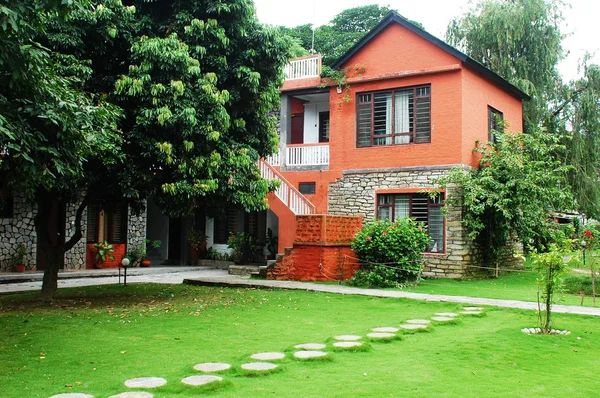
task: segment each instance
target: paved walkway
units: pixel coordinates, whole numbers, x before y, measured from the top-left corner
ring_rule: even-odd
[[[175,266],[160,267],[134,268],[128,271],[127,283],[153,283],[176,284],[186,283],[194,285],[213,286],[238,287],[270,288],[311,291],[338,294],[348,294],[387,298],[405,298],[425,301],[459,303],[473,305],[484,305],[518,309],[537,310],[537,303],[512,300],[506,300],[430,294],[408,292],[393,290],[365,289],[329,284],[322,284],[306,282],[262,280],[257,280],[228,274],[226,270],[203,267]],[[114,284],[118,282],[118,269],[104,269],[102,270],[66,271],[59,273],[58,288]],[[43,272],[27,272],[22,274],[10,273],[0,274],[0,294],[25,291],[40,290]],[[553,305],[553,311],[557,313],[567,313],[596,316],[600,316],[600,308],[559,305]]]

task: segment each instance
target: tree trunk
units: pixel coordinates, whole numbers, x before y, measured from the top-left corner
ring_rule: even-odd
[[[75,220],[75,231],[72,237],[66,242],[59,242],[54,243],[51,238],[48,226],[53,205],[62,198],[58,195],[45,191],[36,193],[37,213],[34,219],[38,244],[46,259],[46,266],[44,272],[41,294],[42,301],[51,301],[57,289],[58,273],[59,269],[64,268],[64,259],[65,253],[73,247],[82,237],[81,228],[81,220],[83,212],[87,206],[88,202],[88,195],[84,196],[77,210]]]

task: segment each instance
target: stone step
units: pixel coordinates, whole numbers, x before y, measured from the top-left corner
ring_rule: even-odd
[[[245,276],[249,276],[253,274],[254,273],[259,273],[260,266],[256,265],[230,265],[228,268],[228,274],[232,275]]]

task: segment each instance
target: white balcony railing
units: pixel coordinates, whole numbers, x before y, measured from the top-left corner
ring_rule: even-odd
[[[329,145],[324,145],[320,144],[316,145],[309,145],[291,146],[287,146],[286,153],[286,166],[314,166],[329,165]]]
[[[285,67],[284,71],[286,75],[286,80],[305,79],[303,78],[319,77],[321,70],[321,55],[314,55],[316,56],[304,57],[289,61],[291,62]]]
[[[295,188],[279,173],[268,163],[261,159],[259,163],[262,178],[269,180],[276,180],[280,181],[280,186],[275,192],[275,194],[283,203],[287,205],[294,214],[299,215],[315,214],[315,206]]]

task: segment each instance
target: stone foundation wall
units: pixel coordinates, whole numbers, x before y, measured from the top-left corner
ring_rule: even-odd
[[[28,248],[27,263],[30,267],[35,264],[35,259],[37,251],[37,241],[34,224],[34,218],[36,207],[26,202],[24,195],[16,194],[13,199],[13,218],[0,218],[0,272],[12,271],[12,260],[15,254],[15,249],[18,244],[25,243]]]
[[[406,189],[416,192],[420,189],[430,189],[436,187],[432,181],[446,174],[454,165],[433,167],[416,167],[380,170],[367,170],[345,171],[342,178],[329,185],[329,204],[328,213],[338,215],[362,215],[365,222],[371,221],[375,218],[376,206],[376,191],[381,190]],[[481,253],[479,247],[466,236],[466,232],[461,224],[462,210],[459,206],[449,206],[447,210],[445,232],[445,253],[429,253],[425,255],[424,277],[437,278],[460,278],[470,275],[476,268],[471,266],[481,266]],[[455,187],[447,187],[446,196],[451,195]]]
[[[82,237],[70,250],[65,253],[65,269],[86,269],[86,247],[87,225],[87,206],[82,215],[81,227]],[[68,241],[72,237],[75,232],[75,220],[76,212],[81,202],[69,203],[66,207],[66,212],[65,241]]]
[[[147,211],[142,211],[140,215],[134,215],[130,209],[128,215],[128,224],[127,237],[127,251],[145,246],[146,233],[147,221]]]

